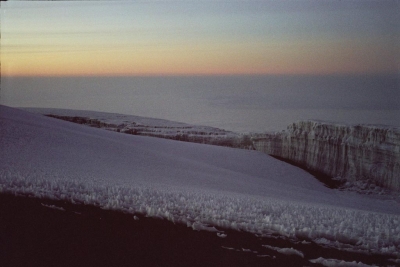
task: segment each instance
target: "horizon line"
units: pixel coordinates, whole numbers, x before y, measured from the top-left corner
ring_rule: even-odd
[[[61,74],[63,75],[45,74],[36,75],[28,74],[5,74],[7,75],[2,74],[0,78],[73,78],[83,78],[87,77],[88,78],[92,77],[101,78],[136,77],[141,77],[145,78],[158,77],[231,77],[238,76],[246,77],[275,76],[301,76],[305,77],[307,76],[312,77],[333,76],[399,76],[400,79],[400,72],[355,72],[353,73],[214,73],[157,73],[145,74],[147,73],[139,74]]]

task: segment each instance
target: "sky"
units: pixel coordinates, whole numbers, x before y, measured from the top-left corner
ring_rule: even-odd
[[[373,74],[400,73],[400,1],[343,1],[117,1],[10,1],[1,3],[1,46],[2,76],[116,76],[155,75],[213,75],[260,74]]]

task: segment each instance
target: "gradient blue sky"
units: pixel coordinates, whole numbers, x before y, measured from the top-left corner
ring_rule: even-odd
[[[50,2],[39,1],[25,2],[3,2],[1,8],[2,53],[2,76],[29,76],[108,75],[208,75],[231,74],[347,74],[370,73],[400,73],[400,1],[384,1],[194,1],[84,1]]]

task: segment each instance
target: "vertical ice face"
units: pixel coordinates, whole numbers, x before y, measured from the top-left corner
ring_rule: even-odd
[[[253,138],[253,143],[255,148],[268,154],[290,160],[309,169],[321,172],[332,177],[341,177],[350,181],[363,180],[371,180],[375,183],[383,187],[399,191],[400,189],[400,129],[395,127],[368,125],[340,125],[316,121],[301,121],[289,125],[287,131],[276,133],[268,133],[263,136]]]

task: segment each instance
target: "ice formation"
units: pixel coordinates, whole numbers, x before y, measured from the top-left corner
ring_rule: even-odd
[[[361,180],[368,180],[377,185],[394,190],[400,191],[400,129],[395,127],[371,125],[339,125],[331,123],[316,121],[302,121],[289,125],[287,131],[272,133],[268,133],[262,136],[253,137],[253,144],[257,150],[289,160],[306,168],[323,173],[333,178],[345,179],[350,182]]]
[[[264,236],[279,235],[285,238],[300,241],[323,241],[323,245],[353,251],[384,254],[396,259],[400,259],[400,204],[390,199],[333,190],[325,187],[307,172],[277,160],[261,152],[190,143],[117,133],[70,123],[0,105],[0,192],[65,200],[75,203],[91,204],[106,209],[114,209],[147,216],[164,218],[176,223],[181,223],[198,230],[207,230],[219,233],[222,228],[236,229]],[[281,250],[288,253],[293,250]]]
[[[289,255],[295,255],[304,258],[304,254],[300,251],[292,248],[283,248],[266,245],[262,245],[265,247],[269,249],[277,251],[279,253]]]
[[[249,149],[253,149],[249,135],[245,134],[240,134],[213,127],[196,125],[160,119],[121,114],[100,112],[80,110],[55,109],[43,108],[24,108],[24,110],[41,114],[51,117],[89,126],[134,135],[149,136],[168,139],[191,142]]]
[[[357,261],[350,262],[342,260],[332,259],[326,259],[321,257],[316,259],[310,260],[310,262],[314,263],[318,263],[324,266],[331,267],[341,267],[339,266],[346,267],[378,267],[375,265],[368,265],[361,262],[355,262]]]

